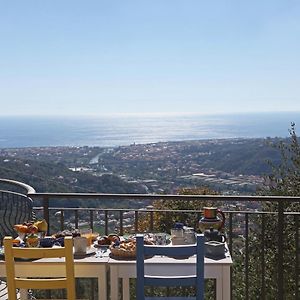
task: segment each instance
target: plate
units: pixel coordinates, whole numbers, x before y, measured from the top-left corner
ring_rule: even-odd
[[[93,242],[93,247],[98,248],[107,248],[111,245],[99,245],[96,241],[94,244]]]

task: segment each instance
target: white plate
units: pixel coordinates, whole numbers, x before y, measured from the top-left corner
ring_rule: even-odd
[[[93,247],[98,248],[107,248],[111,245],[99,245],[97,242],[97,241],[93,243]]]

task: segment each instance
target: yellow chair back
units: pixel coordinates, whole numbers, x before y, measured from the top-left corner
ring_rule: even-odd
[[[22,289],[66,289],[67,293],[67,300],[75,300],[75,284],[74,269],[73,246],[73,242],[72,237],[65,237],[64,242],[64,247],[56,248],[21,248],[13,247],[13,237],[4,237],[4,245],[5,261],[7,278],[8,300],[17,300],[16,290],[17,288]],[[30,278],[16,277],[15,266],[15,258],[39,259],[40,258],[59,258],[61,257],[65,258],[65,277],[59,278]]]

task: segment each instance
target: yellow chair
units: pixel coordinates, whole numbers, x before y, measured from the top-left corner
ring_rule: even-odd
[[[72,237],[65,237],[64,247],[56,248],[21,248],[13,247],[12,242],[13,241],[12,237],[5,237],[4,240],[5,261],[7,278],[8,300],[17,300],[16,288],[23,289],[39,289],[43,290],[56,289],[67,289],[67,300],[75,300],[75,283],[74,270],[73,247]],[[66,273],[64,278],[30,278],[16,277],[15,270],[14,258],[24,258],[28,259],[39,258],[56,258],[60,257],[65,257],[65,263]]]

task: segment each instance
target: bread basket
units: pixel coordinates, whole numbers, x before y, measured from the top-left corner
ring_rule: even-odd
[[[118,246],[111,245],[110,248],[111,254],[113,257],[128,258],[135,258],[136,256],[136,242],[133,240],[130,240],[121,242],[120,243]]]

